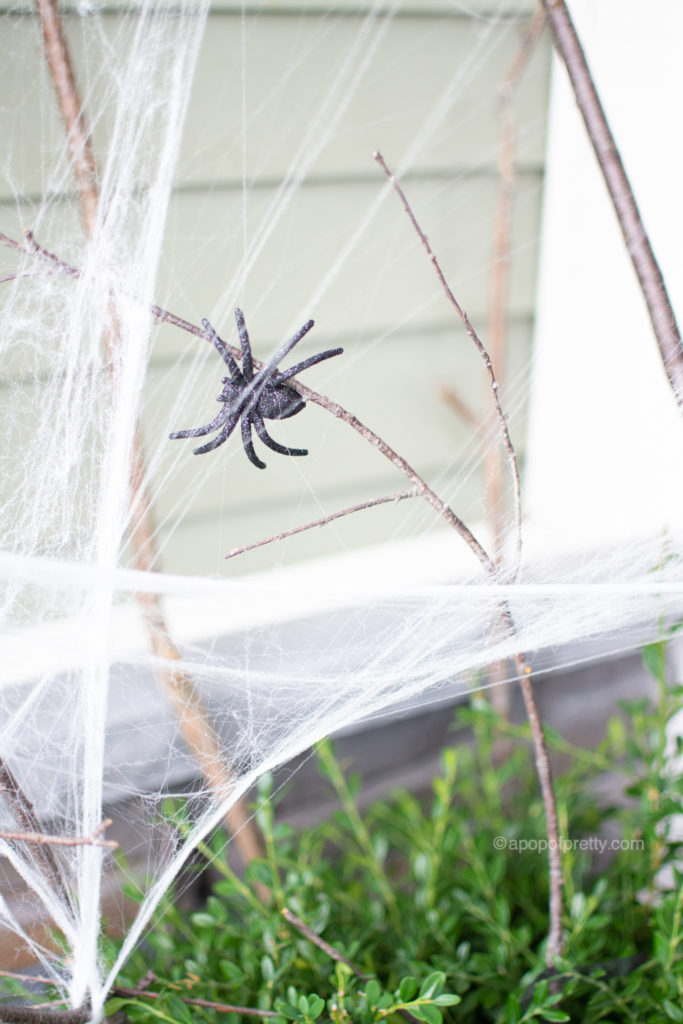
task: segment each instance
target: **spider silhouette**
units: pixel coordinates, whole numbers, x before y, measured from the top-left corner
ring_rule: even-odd
[[[205,436],[215,430],[221,430],[210,442],[195,449],[194,455],[209,452],[225,442],[241,418],[241,434],[243,446],[250,461],[260,469],[267,468],[257,455],[252,440],[252,426],[265,446],[276,452],[290,456],[306,456],[309,450],[286,447],[268,436],[264,419],[284,419],[296,415],[305,407],[305,402],[297,391],[284,383],[309,367],[344,352],[340,347],[308,357],[282,373],[277,370],[278,364],[314,326],[314,320],[307,321],[255,374],[248,333],[242,311],[234,309],[242,353],[241,369],[225,344],[206,318],[202,323],[212,342],[230,370],[230,376],[222,378],[223,390],[216,400],[224,404],[218,416],[205,426],[170,433],[170,439]]]

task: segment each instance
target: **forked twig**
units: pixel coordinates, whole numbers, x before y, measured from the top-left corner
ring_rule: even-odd
[[[496,567],[475,535],[448,505],[444,503],[407,461],[354,415],[337,403],[302,384],[294,378],[288,382],[305,400],[318,405],[351,427],[407,477],[415,489],[460,536],[468,546],[492,583],[498,582]],[[33,256],[56,271],[60,271],[75,278],[79,278],[81,272],[38,245],[30,232],[26,232],[28,242],[20,243],[0,232],[0,242],[21,253]],[[159,323],[166,323],[210,342],[212,338],[206,330],[152,303],[148,308],[151,314]],[[226,348],[237,358],[241,358],[241,350],[226,343]],[[253,358],[253,364],[257,369],[264,364]]]
[[[551,30],[555,47],[567,70],[574,94],[617,216],[627,250],[633,264],[648,311],[665,370],[679,406],[683,409],[683,350],[680,331],[662,274],[640,215],[639,209],[615,140],[610,128],[580,41],[564,0],[542,0]]]
[[[477,350],[481,358],[489,378],[492,399],[502,439],[509,463],[514,495],[515,539],[515,556],[513,569],[509,577],[513,583],[516,579],[520,570],[522,537],[521,524],[521,489],[516,455],[510,436],[506,418],[503,412],[498,391],[498,383],[490,355],[475,331],[465,311],[460,305],[450,287],[442,269],[426,235],[422,230],[408,201],[399,183],[387,166],[381,153],[377,150],[373,156],[399,197],[406,213],[436,273],[446,297],[455,310]]]
[[[352,414],[337,403],[303,385],[294,378],[289,383],[307,400],[322,407],[351,427],[404,474],[410,481],[419,495],[424,498],[461,537],[473,553],[492,585],[503,582],[492,559],[467,525],[436,494],[402,456]],[[549,837],[558,836],[557,819],[550,775],[548,756],[540,723],[537,730],[532,726],[537,761],[547,765],[540,774]],[[23,245],[0,234],[0,241],[19,251],[33,256],[52,267],[74,277],[80,277],[80,271],[39,247],[32,237]],[[211,343],[211,337],[207,331],[153,304],[149,310],[157,321],[171,324]],[[548,946],[549,963],[562,946],[559,916],[552,922]],[[519,669],[525,702],[534,700],[529,678],[532,670],[520,654]],[[501,612],[510,634],[514,636],[514,624],[508,607],[502,602]],[[559,856],[559,842],[550,843],[550,856]],[[239,359],[240,351],[233,346],[225,346]],[[561,895],[551,900],[552,906],[561,906]],[[537,714],[535,719],[530,715],[530,720],[539,722]],[[254,366],[263,365],[254,359]]]
[[[515,664],[532,735],[537,769],[545,811],[549,866],[549,929],[546,948],[546,963],[552,967],[554,957],[561,953],[563,944],[561,920],[563,879],[556,800],[548,751],[531,681],[532,670],[522,652],[515,655]],[[489,376],[494,405],[509,462],[514,485],[516,537],[516,567],[512,577],[514,583],[519,571],[521,556],[521,498],[516,456],[498,394],[498,387],[490,356],[453,293],[426,236],[420,226],[405,194],[378,151],[374,157],[397,193],[419,239],[428,255],[445,295],[461,319],[481,356]],[[516,632],[513,617],[507,600],[501,603],[501,618],[508,633],[512,638]],[[495,566],[495,582],[507,582]],[[495,563],[487,553],[487,563]]]
[[[271,543],[277,542],[300,533],[317,527],[326,525],[335,520],[359,511],[365,510],[378,505],[388,503],[394,503],[419,495],[417,490],[398,492],[394,495],[378,497],[327,515],[316,520],[293,528],[252,543],[231,549],[224,558],[229,559],[246,552]]]

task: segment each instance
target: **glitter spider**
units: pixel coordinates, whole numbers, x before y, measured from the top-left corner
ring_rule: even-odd
[[[267,468],[255,452],[251,432],[253,427],[263,443],[274,452],[290,456],[306,456],[309,450],[286,447],[270,437],[266,430],[264,419],[282,419],[297,415],[305,406],[305,402],[297,391],[284,383],[312,365],[342,353],[343,349],[337,348],[310,356],[282,373],[277,370],[278,364],[314,326],[314,320],[307,321],[255,374],[248,333],[242,311],[235,308],[235,313],[242,353],[241,369],[225,344],[206,318],[202,323],[212,342],[230,370],[230,376],[222,378],[223,390],[216,400],[224,404],[217,417],[205,426],[170,433],[170,439],[204,436],[220,428],[220,432],[208,443],[195,449],[193,454],[203,454],[216,448],[226,441],[241,418],[242,443],[249,460],[260,469]]]

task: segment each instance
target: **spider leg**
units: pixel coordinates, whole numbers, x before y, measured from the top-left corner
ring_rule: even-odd
[[[216,448],[225,442],[233,430],[240,416],[240,409],[232,409],[228,418],[222,430],[208,443],[193,450],[193,454],[204,454]]]
[[[251,420],[246,410],[241,419],[241,434],[243,446],[249,459],[257,468],[266,469],[266,464],[259,459],[254,448],[251,432]]]
[[[314,320],[309,320],[286,342],[280,347],[253,377],[250,383],[244,391],[245,399],[243,406],[244,413],[248,413],[255,408],[262,394],[269,382],[276,375],[278,364],[305,335],[314,325]]]
[[[262,442],[269,448],[274,451],[281,454],[291,456],[303,456],[308,455],[308,450],[302,449],[290,448],[283,445],[274,440],[267,432],[264,420],[259,413],[254,413],[252,419],[253,426]]]
[[[240,340],[242,355],[242,373],[247,381],[251,381],[253,377],[253,364],[249,338],[242,309],[236,308],[234,312]]]
[[[343,353],[343,348],[336,348],[311,356],[292,367],[278,374],[273,378],[273,382],[277,384],[281,383],[287,380],[311,366],[328,359]]]
[[[234,358],[230,352],[226,344],[217,334],[213,327],[207,319],[203,319],[202,324],[205,330],[208,334],[210,340],[219,353],[230,370],[231,375],[240,374],[240,370]]]
[[[230,406],[225,405],[217,416],[208,424],[201,427],[174,432],[169,435],[169,439],[178,439],[182,438],[203,436],[218,428],[231,415],[233,411]]]
[[[264,384],[275,374],[278,364],[310,330],[314,325],[314,320],[309,320],[289,339],[279,348],[263,366],[256,377],[263,378]]]

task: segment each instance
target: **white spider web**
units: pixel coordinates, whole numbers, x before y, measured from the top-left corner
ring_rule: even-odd
[[[517,586],[494,587],[460,539],[418,497],[366,511],[299,538],[224,562],[228,549],[407,484],[360,436],[313,406],[272,435],[311,454],[302,460],[266,453],[261,476],[246,460],[237,431],[217,452],[194,460],[191,441],[168,442],[169,432],[208,421],[224,371],[212,346],[190,334],[154,324],[148,310],[154,302],[198,325],[205,315],[234,344],[233,308],[244,308],[256,356],[264,358],[311,315],[317,326],[291,360],[343,343],[346,355],[307,373],[303,379],[348,407],[406,458],[488,545],[482,495],[481,459],[493,443],[484,421],[485,375],[442,294],[397,199],[370,159],[379,146],[400,178],[460,300],[485,328],[498,142],[494,91],[518,49],[522,25],[507,6],[472,13],[455,5],[423,18],[378,3],[366,10],[248,13],[196,4],[163,9],[142,3],[130,9],[81,6],[65,19],[101,172],[100,220],[93,244],[83,241],[70,163],[34,21],[16,8],[4,17],[5,202],[0,230],[19,241],[29,227],[40,244],[80,270],[80,277],[43,272],[35,257],[4,251],[1,276],[19,269],[24,276],[2,284],[1,350],[5,437],[2,453],[2,663],[0,752],[47,830],[67,836],[92,836],[108,807],[146,818],[156,841],[135,853],[152,881],[117,963],[106,978],[99,962],[102,848],[84,845],[58,849],[60,885],[26,844],[1,844],[13,871],[34,895],[30,909],[64,933],[68,956],[54,955],[26,922],[21,904],[0,903],[0,918],[37,957],[75,1007],[89,997],[96,1018],[119,964],[144,931],[156,903],[193,848],[259,776],[337,728],[403,703],[411,705],[470,690],[474,673],[523,649],[539,668],[561,664],[563,644],[632,648],[683,611],[680,577],[681,525],[674,478],[651,467],[680,465],[681,429],[675,408],[601,500],[597,479],[587,495],[578,479],[570,518],[561,469],[581,431],[567,422],[568,449],[531,464],[523,573]],[[529,314],[520,296],[533,294],[548,66],[547,48],[540,47],[520,90],[519,173],[511,266],[511,365],[502,394],[516,445],[524,450],[530,387]],[[164,799],[197,771],[178,715],[158,681],[166,665],[151,653],[136,594],[158,595],[193,686],[210,715],[222,768],[235,782],[229,795],[203,790],[190,837],[182,842],[162,822]],[[130,458],[140,419],[156,551],[155,572],[138,572],[130,540]],[[633,401],[611,356],[593,402],[615,400],[593,441],[613,454]],[[457,387],[480,419],[475,429],[456,419],[435,396],[444,380]],[[535,387],[531,413],[537,437],[551,420],[556,393]],[[649,338],[642,343],[656,405],[672,405]],[[103,356],[113,296],[120,330],[114,367]],[[509,602],[517,634],[500,635],[500,600]],[[17,828],[10,803],[4,802],[0,828]],[[429,73],[409,75],[427,50]],[[577,420],[589,417],[576,395]],[[512,542],[508,491],[503,500]]]

